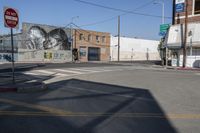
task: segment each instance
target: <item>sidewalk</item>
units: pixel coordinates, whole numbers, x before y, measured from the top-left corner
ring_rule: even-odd
[[[44,66],[44,64],[32,63],[33,64],[29,63],[15,63],[15,69],[16,71],[27,70],[38,67]],[[5,72],[12,72],[12,64],[11,63],[7,63],[5,64],[0,64],[0,73]]]
[[[188,67],[182,68],[184,67],[178,67],[168,66],[167,69],[179,70],[186,71],[196,71],[200,72],[200,68],[194,68]]]
[[[32,92],[41,91],[47,89],[46,84],[45,86],[44,82],[33,79],[31,79],[25,75],[23,77],[22,75],[18,76],[15,77],[15,82],[13,85],[12,77],[10,73],[8,74],[3,74],[5,75],[1,74],[0,77],[0,93],[3,92]]]

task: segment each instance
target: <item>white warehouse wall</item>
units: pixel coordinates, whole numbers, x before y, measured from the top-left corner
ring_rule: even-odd
[[[160,58],[158,50],[159,41],[151,40],[140,39],[134,38],[120,37],[120,61],[129,61],[134,60],[138,61],[151,60],[160,60]],[[111,61],[117,61],[118,55],[118,45],[117,47],[118,41],[118,37],[115,37],[111,36],[111,46],[110,50]]]

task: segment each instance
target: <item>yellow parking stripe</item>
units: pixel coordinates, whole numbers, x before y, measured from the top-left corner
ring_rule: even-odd
[[[124,113],[112,113],[94,112],[74,112],[66,111],[49,107],[38,105],[22,102],[13,100],[5,99],[0,99],[0,102],[6,103],[14,105],[21,106],[29,108],[41,110],[40,112],[36,111],[8,111],[0,110],[0,116],[8,115],[9,116],[52,116],[71,117],[100,117],[111,116],[117,118],[117,117],[124,118],[150,118],[169,119],[200,119],[200,114],[168,114],[150,113],[128,113],[130,112]],[[43,111],[45,112],[42,112]]]
[[[72,113],[70,112],[69,112],[62,110],[49,107],[38,105],[27,103],[13,100],[5,99],[0,99],[0,102],[2,102],[14,105],[21,106],[29,108],[36,109],[49,112],[52,113],[60,114],[67,113]]]
[[[46,112],[36,112],[18,111],[0,111],[0,116],[6,116],[4,115],[13,116],[36,116],[43,117],[48,116],[57,117],[55,116],[64,117],[102,117],[111,116],[115,118],[150,118],[167,119],[200,119],[200,114],[168,114],[165,116],[166,115],[157,114],[145,113],[86,113],[82,112],[66,113],[62,113],[54,114]]]

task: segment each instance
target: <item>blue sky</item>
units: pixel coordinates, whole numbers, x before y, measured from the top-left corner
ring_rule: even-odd
[[[0,6],[1,10],[0,17],[0,34],[9,33],[9,29],[4,27],[3,20],[3,6],[11,7],[15,8],[19,10],[20,22],[20,29],[22,22],[28,22],[32,23],[45,24],[59,26],[65,26],[70,23],[72,17],[78,16],[80,17],[73,20],[75,24],[80,25],[90,24],[96,22],[111,18],[118,15],[123,13],[123,12],[106,9],[90,5],[85,4],[72,0],[0,0]],[[151,39],[155,39],[159,40],[158,31],[159,33],[159,26],[161,23],[161,18],[149,17],[131,14],[126,15],[121,17],[121,36],[135,37],[142,38]],[[117,8],[125,10],[133,10],[153,0],[83,0],[85,1],[94,3],[110,7]],[[109,32],[113,35],[117,35],[117,17],[116,19],[95,25],[91,25],[83,27],[82,28],[90,30],[102,31]],[[146,6],[135,11],[138,12],[162,16],[162,8],[161,4],[153,4],[153,2]],[[165,4],[165,16],[172,17],[172,0],[163,0]],[[171,23],[171,19],[165,19],[165,23]],[[18,33],[19,31],[14,30]]]

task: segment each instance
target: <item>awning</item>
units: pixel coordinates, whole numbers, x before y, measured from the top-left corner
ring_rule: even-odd
[[[177,47],[181,48],[183,43],[184,37],[184,32],[185,28],[184,24],[181,24],[177,25],[172,25],[169,29],[168,33],[166,37],[165,46],[166,44],[168,48],[177,48]],[[188,25],[187,40],[187,45],[185,46],[189,47],[191,46],[194,47],[200,47],[200,23],[189,23]]]

